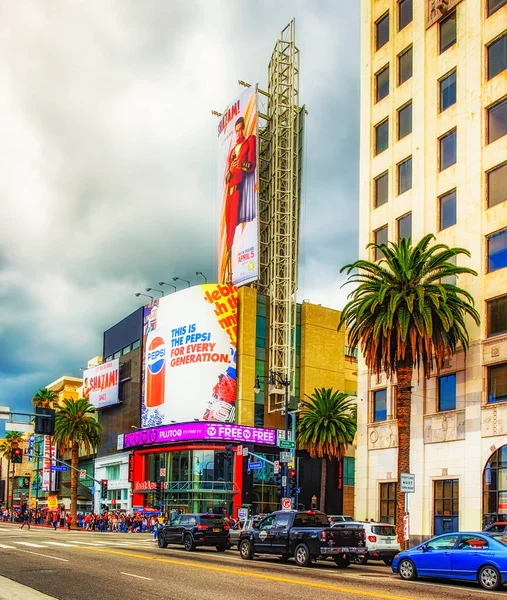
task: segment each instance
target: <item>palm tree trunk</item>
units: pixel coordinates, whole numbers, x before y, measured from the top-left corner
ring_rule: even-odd
[[[14,509],[14,482],[16,466],[13,462],[12,466],[11,485],[11,506],[12,512]]]
[[[325,512],[326,491],[327,479],[327,458],[321,458],[321,478],[320,501],[320,511]]]
[[[404,361],[398,364],[397,373],[397,391],[396,404],[398,433],[398,463],[397,467],[398,481],[396,489],[396,530],[402,549],[408,548],[408,542],[404,540],[404,517],[406,513],[406,494],[400,491],[401,473],[410,473],[410,441],[411,419],[411,385],[413,368],[411,357],[406,357]]]
[[[72,444],[71,465],[73,468],[71,471],[71,512],[72,522],[71,526],[73,529],[77,529],[77,489],[78,483],[77,472],[79,460],[79,444],[77,441]]]
[[[9,508],[9,491],[10,485],[9,487],[10,473],[10,459],[8,459],[6,482],[6,489],[7,487],[6,494],[6,505],[7,511]]]

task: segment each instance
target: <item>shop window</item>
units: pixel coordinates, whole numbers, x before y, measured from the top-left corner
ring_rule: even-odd
[[[376,33],[376,50],[378,50],[386,44],[389,40],[389,12],[386,15],[377,21],[375,25]]]
[[[408,239],[412,237],[412,213],[410,213],[398,219],[397,218],[398,236],[398,241],[404,238]]]
[[[491,207],[501,203],[507,200],[507,163],[496,167],[487,173],[487,189],[488,207]]]
[[[377,155],[381,153],[387,149],[389,144],[389,120],[387,119],[375,126],[375,154]]]
[[[400,31],[413,21],[413,4],[412,0],[401,0],[398,4],[398,31]]]
[[[440,112],[444,111],[448,108],[456,103],[456,71],[454,71],[448,75],[444,77],[439,81],[440,94]]]
[[[450,375],[438,377],[438,408],[439,412],[442,412],[456,409],[456,374],[452,374]]]
[[[375,244],[379,245],[383,244],[387,244],[388,240],[388,226],[386,225],[374,232],[374,240]],[[382,251],[378,248],[375,248],[375,260],[379,260],[383,255]]]
[[[503,71],[507,69],[507,34],[505,34],[496,40],[487,47],[488,69],[488,80],[491,79]]]
[[[488,135],[488,143],[491,143],[504,136],[507,134],[507,99],[505,99],[487,109]]]
[[[502,268],[507,267],[507,230],[502,231],[491,235],[487,238],[488,256],[488,273]]]
[[[457,131],[453,130],[439,139],[440,155],[440,172],[455,164],[457,159]]]
[[[507,295],[487,301],[487,335],[490,336],[501,334],[507,332]]]
[[[434,481],[434,534],[439,535],[458,530],[459,522],[459,480],[455,479],[447,479]],[[438,548],[453,548],[457,538],[455,533],[452,537],[440,538]]]
[[[404,193],[412,188],[412,157],[409,158],[398,164],[397,168],[398,174],[398,196]]]
[[[398,140],[400,140],[411,133],[412,133],[412,101],[406,105],[398,110]]]
[[[380,503],[380,522],[392,524],[396,524],[396,490],[397,486],[396,482],[379,483]]]
[[[487,0],[487,11],[488,17],[495,13],[497,11],[502,7],[507,4],[507,0]]]
[[[488,367],[488,403],[507,401],[507,363],[497,365]]]
[[[457,37],[456,18],[456,12],[454,12],[440,22],[440,53],[444,52],[449,48],[453,46],[456,42]]]
[[[440,225],[439,229],[442,230],[447,228],[456,224],[457,217],[456,198],[456,189],[445,194],[439,198],[440,210]]]
[[[412,47],[408,49],[398,56],[398,85],[401,85],[412,77],[413,71],[413,52]]]
[[[372,414],[373,412],[373,422],[379,422],[387,420],[387,389],[383,389],[381,390],[377,390],[372,393],[373,399]]]
[[[386,172],[381,175],[375,179],[375,209],[387,203],[388,201],[388,172]]]
[[[376,102],[378,102],[389,95],[389,65],[388,65],[385,67],[375,75],[376,87]]]

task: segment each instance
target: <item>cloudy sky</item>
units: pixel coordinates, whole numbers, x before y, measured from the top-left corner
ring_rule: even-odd
[[[301,59],[300,100],[308,107],[300,264],[299,297],[340,309],[345,299],[339,267],[357,255],[359,91],[359,2],[342,0],[33,0],[0,0],[0,125],[3,150],[0,171],[0,405],[27,410],[34,391],[65,374],[77,376],[89,358],[101,353],[103,331],[140,306],[134,293],[176,275],[196,282],[195,270],[203,271],[212,281],[216,272],[216,235],[218,215],[215,119],[210,110],[221,110],[239,93],[238,78],[267,88],[267,65],[278,34],[294,16]]]

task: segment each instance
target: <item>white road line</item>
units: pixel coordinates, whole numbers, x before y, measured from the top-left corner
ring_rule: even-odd
[[[53,559],[65,562],[69,562],[69,560],[58,557],[47,555],[30,551],[27,550],[17,549],[21,552],[23,552],[35,555]]]
[[[99,544],[90,542],[74,541],[71,542],[74,544],[88,545],[95,546],[99,546]]]
[[[50,541],[43,542],[46,544],[62,547],[75,547],[74,545],[65,543],[54,542]]]
[[[22,545],[35,548],[46,548],[44,547],[46,546],[37,544],[26,542],[18,542],[14,541],[13,543],[20,545]]]
[[[153,581],[153,579],[146,577],[137,575],[124,572],[120,572],[120,574],[137,578],[145,580],[148,580]]]
[[[15,547],[7,545],[1,544],[0,543],[0,548],[7,549],[16,549]]]

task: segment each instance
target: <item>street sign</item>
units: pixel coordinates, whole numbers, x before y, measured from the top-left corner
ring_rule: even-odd
[[[160,467],[160,477],[165,477],[166,475],[166,468],[162,467],[161,469]]]
[[[409,516],[407,513],[403,518],[403,541],[409,541]]]
[[[95,494],[96,489],[95,486],[91,486],[91,493],[94,494]]]
[[[261,469],[262,467],[262,463],[263,462],[259,461],[248,462],[248,468],[251,469]]]
[[[279,430],[281,429],[277,430],[277,445],[280,446],[280,441],[284,440],[286,439],[285,432],[284,430]],[[292,433],[293,432],[289,431],[287,433],[287,439],[290,440],[292,439]]]
[[[51,465],[50,467],[50,471],[61,471],[63,472],[68,471],[68,467],[64,465]]]
[[[275,474],[279,472],[280,468],[280,462],[279,460],[275,460],[274,463],[274,472]]]
[[[8,420],[10,417],[10,411],[9,407],[5,406],[0,406],[0,419],[3,419]]]
[[[290,462],[292,458],[292,454],[289,452],[280,452],[280,461],[284,463],[286,463]]]
[[[284,489],[287,485],[287,476],[282,476],[282,487],[284,487]]]
[[[238,445],[236,449],[236,452],[238,456],[243,456],[243,447],[242,445]]]
[[[283,510],[291,510],[292,508],[292,499],[290,498],[283,498],[281,504]]]
[[[48,496],[47,499],[47,506],[49,510],[53,510],[58,508],[58,496],[53,496],[55,495],[51,496]]]
[[[87,471],[85,469],[81,469],[83,470],[80,470],[79,474],[81,479],[82,479],[86,478],[87,474]]]
[[[246,520],[248,517],[248,509],[246,508],[238,508],[238,519],[241,520]]]
[[[296,445],[294,441],[288,440],[283,440],[283,439],[279,441],[279,446],[282,448],[291,449],[295,449]]]
[[[243,448],[243,457],[248,456],[249,454],[249,448],[245,446]]]
[[[400,476],[400,491],[403,493],[415,493],[415,474],[403,473]]]

